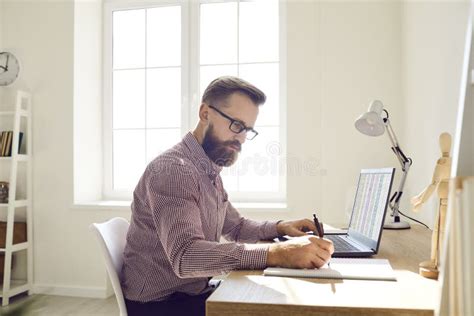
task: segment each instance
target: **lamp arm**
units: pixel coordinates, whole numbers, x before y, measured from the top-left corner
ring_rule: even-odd
[[[388,112],[387,114],[387,118],[384,118],[385,128],[386,126],[387,133],[392,144],[392,150],[397,157],[401,165],[403,173],[402,177],[400,181],[398,191],[393,194],[390,200],[389,204],[392,211],[391,216],[395,216],[395,222],[399,221],[399,206],[408,172],[412,164],[412,159],[407,157],[401,149],[399,145],[395,134],[388,118]]]
[[[411,163],[407,163],[405,167],[405,170],[403,170],[403,174],[401,179],[399,185],[398,191],[395,192],[390,199],[389,204],[390,207],[392,211],[391,216],[395,218],[394,219],[395,223],[400,221],[399,214],[399,206],[401,198],[403,194],[403,190],[407,176]]]
[[[384,121],[387,133],[390,140],[392,144],[392,150],[397,157],[404,172],[407,167],[406,166],[407,164],[411,165],[412,163],[412,159],[407,157],[406,156],[400,147],[398,143],[398,140],[396,136],[390,123],[390,121],[387,116],[387,118],[384,118]]]

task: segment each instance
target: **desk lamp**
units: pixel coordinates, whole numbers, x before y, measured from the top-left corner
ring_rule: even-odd
[[[405,156],[398,143],[398,141],[392,128],[390,123],[388,111],[384,107],[382,102],[378,100],[374,100],[370,105],[367,112],[361,115],[355,122],[355,127],[362,133],[369,136],[381,136],[386,130],[392,144],[391,148],[397,157],[401,165],[403,175],[399,185],[398,191],[394,193],[390,199],[389,205],[391,210],[391,217],[393,217],[393,222],[385,224],[383,228],[390,229],[409,229],[410,227],[409,223],[400,220],[399,205],[406,179],[409,169],[412,164],[412,159]]]

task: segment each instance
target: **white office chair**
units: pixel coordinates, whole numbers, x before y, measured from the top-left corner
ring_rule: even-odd
[[[115,217],[103,223],[94,223],[90,225],[90,229],[95,233],[99,242],[105,261],[108,274],[110,278],[119,307],[120,316],[127,316],[127,312],[124,298],[120,282],[121,271],[123,263],[123,253],[126,242],[126,237],[129,226],[129,222],[123,218]]]

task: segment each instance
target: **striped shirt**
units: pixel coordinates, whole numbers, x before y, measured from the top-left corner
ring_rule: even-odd
[[[166,299],[176,291],[194,295],[208,291],[208,281],[210,277],[238,269],[261,269],[265,267],[268,250],[268,244],[250,244],[262,240],[277,237],[276,221],[259,222],[243,218],[229,201],[219,174],[222,168],[213,163],[208,157],[192,133],[188,133],[182,141],[153,160],[147,167],[134,192],[130,227],[128,232],[121,278],[124,294],[127,299],[141,302],[158,301]],[[224,243],[219,242],[222,235],[229,242]]]

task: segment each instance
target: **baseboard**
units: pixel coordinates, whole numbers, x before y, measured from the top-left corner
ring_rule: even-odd
[[[107,288],[97,287],[85,287],[63,286],[43,284],[34,284],[32,293],[37,294],[50,295],[67,296],[80,297],[95,298],[100,298],[104,299],[110,297],[111,295]]]

